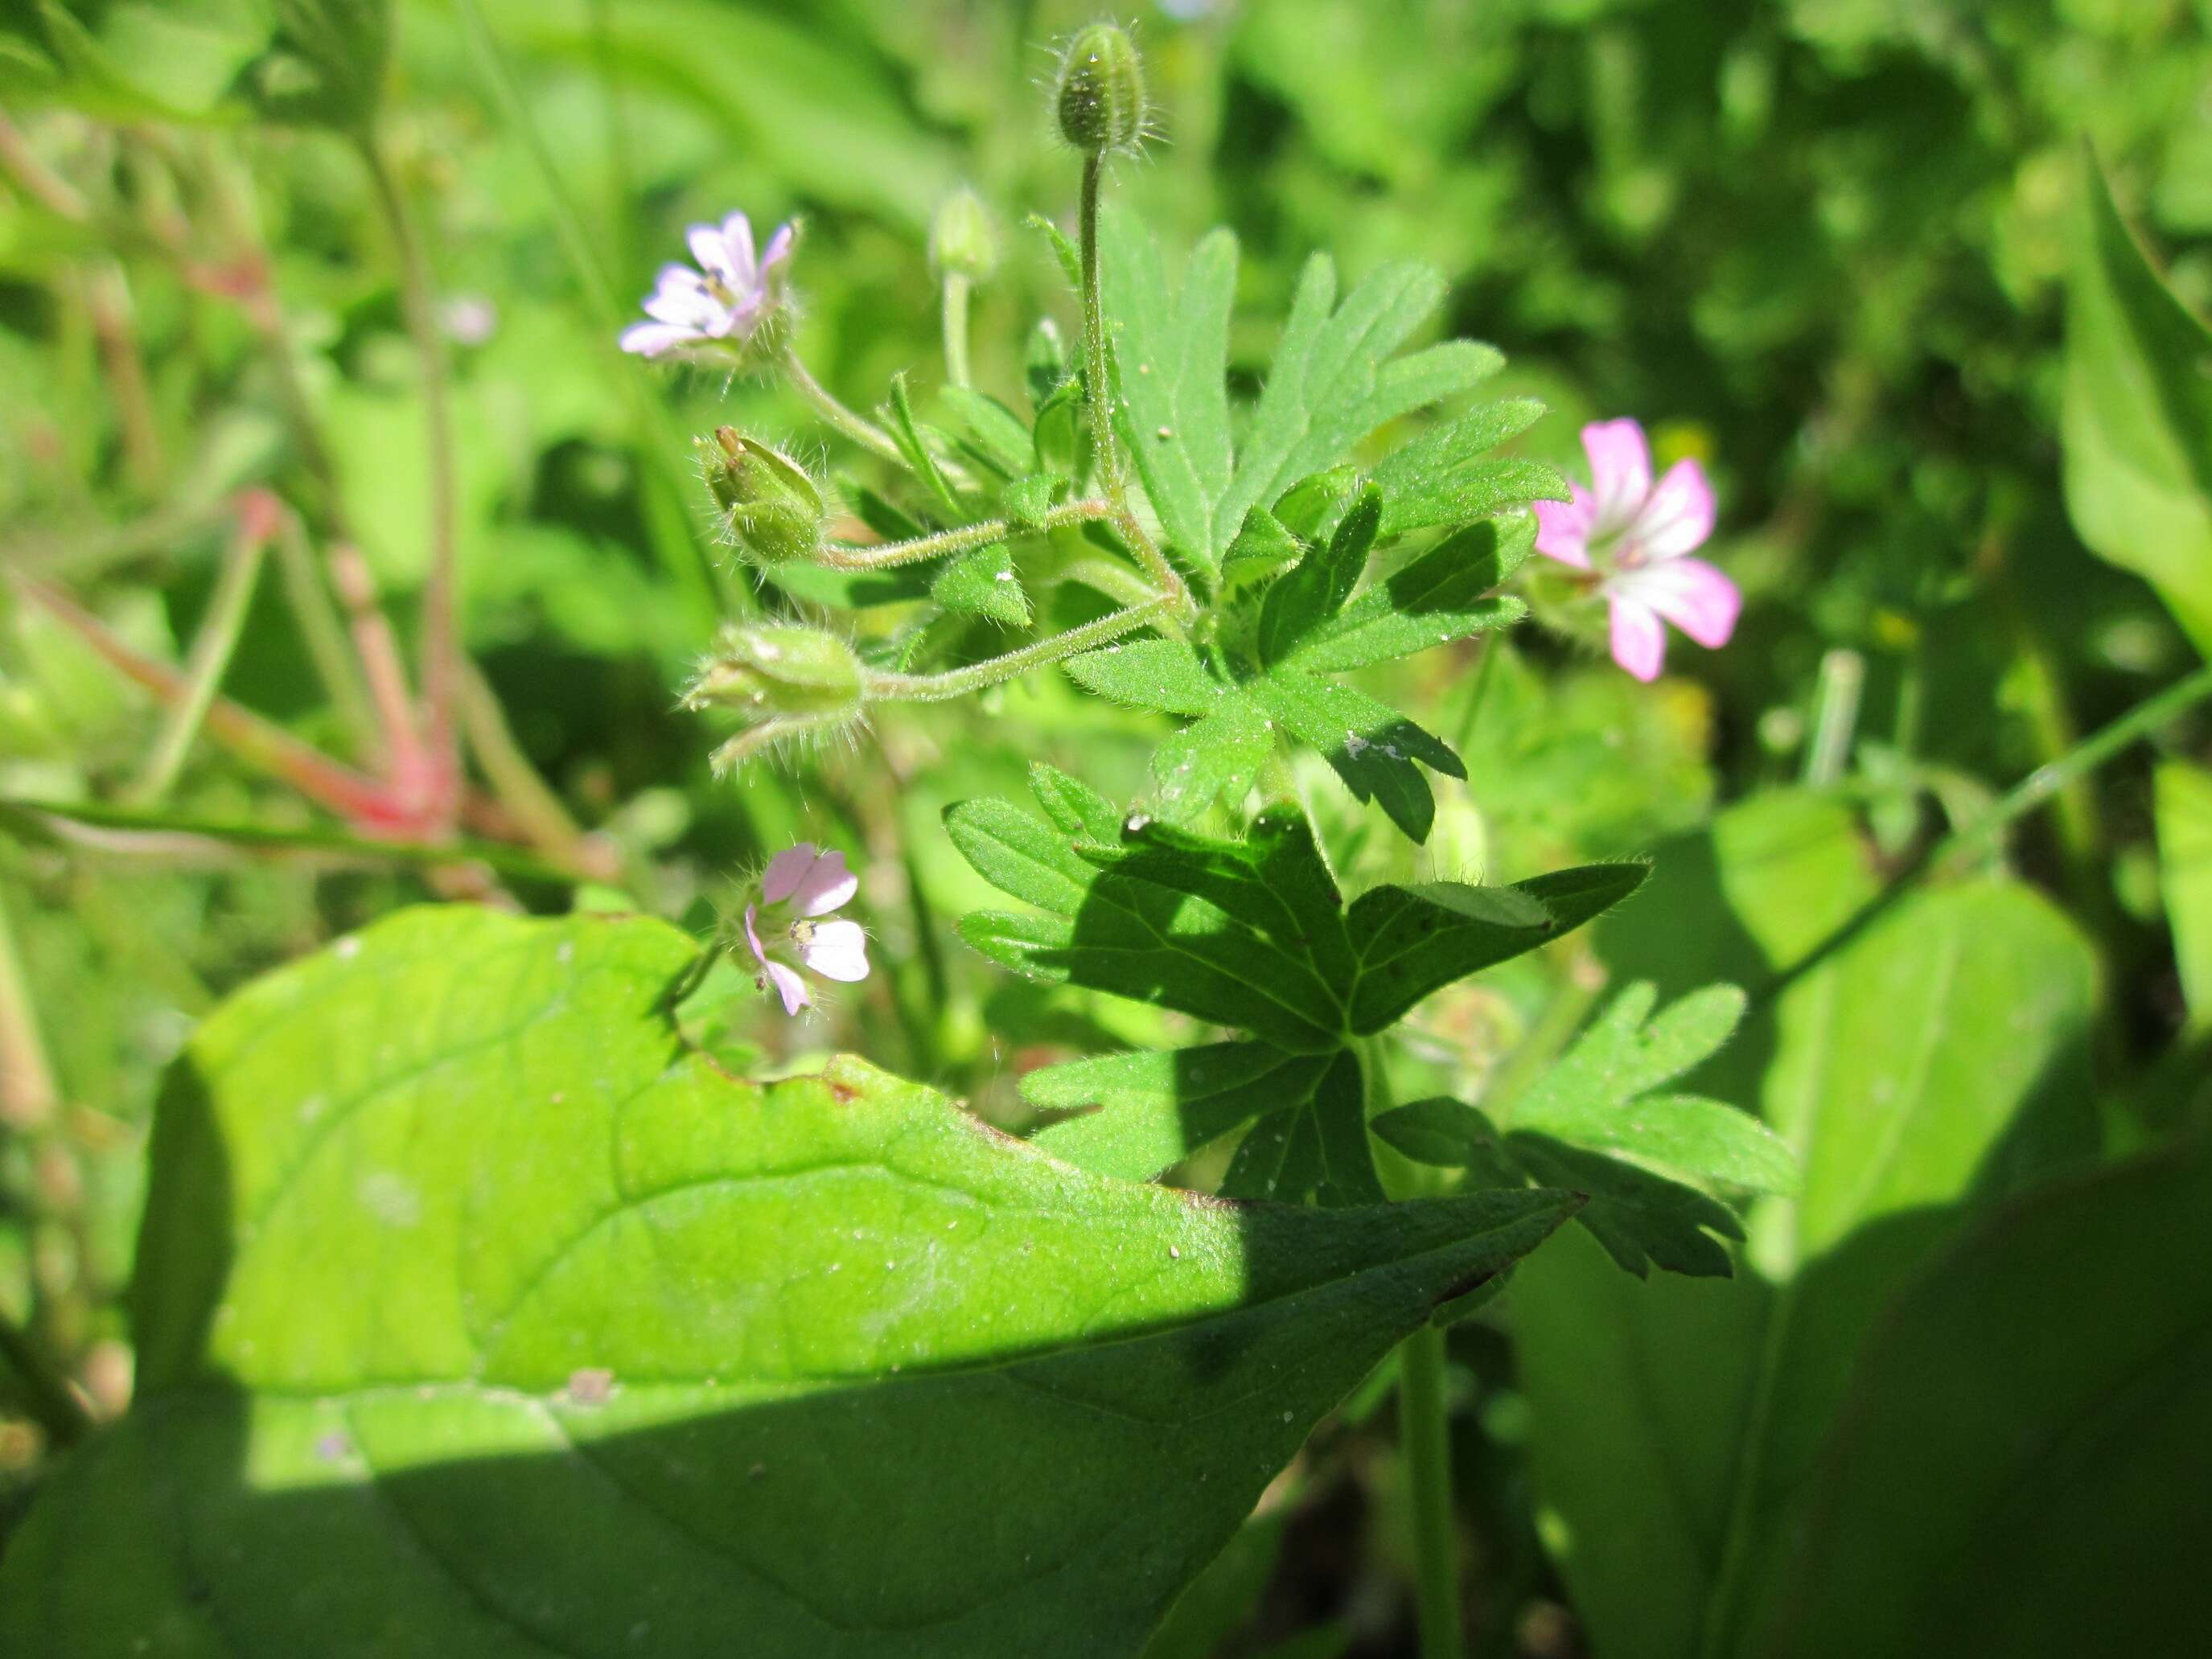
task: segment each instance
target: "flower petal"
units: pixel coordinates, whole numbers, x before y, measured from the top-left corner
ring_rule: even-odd
[[[733,275],[732,286],[741,289],[750,287],[756,280],[757,270],[754,238],[747,215],[741,211],[734,211],[726,217],[722,226],[721,237]]]
[[[1711,533],[1716,516],[1715,495],[1700,465],[1693,459],[1684,459],[1670,467],[1650,494],[1626,533],[1650,561],[1674,559],[1702,545]]]
[[[764,902],[775,903],[791,897],[820,856],[820,850],[811,842],[801,842],[776,854],[763,871],[762,895]]]
[[[1664,629],[1656,613],[1635,598],[1616,593],[1610,603],[1610,629],[1612,653],[1616,662],[1637,678],[1648,683],[1656,679],[1661,671],[1665,648]]]
[[[727,308],[701,287],[691,289],[664,289],[645,300],[643,308],[648,316],[659,321],[703,333],[718,333],[726,320]]]
[[[813,917],[839,909],[854,896],[858,885],[857,876],[848,869],[843,854],[834,850],[821,854],[798,883],[793,896],[793,904],[801,915]]]
[[[1594,499],[1589,491],[1574,484],[1571,502],[1538,501],[1533,504],[1539,526],[1534,545],[1537,552],[1576,568],[1588,569],[1590,566],[1588,545],[1595,515]]]
[[[771,965],[757,931],[757,906],[749,904],[744,912],[743,921],[744,931],[750,951],[763,969],[766,969]]]
[[[764,976],[780,995],[787,1016],[796,1016],[802,1008],[811,1006],[812,1002],[805,983],[797,971],[781,963],[769,962],[764,963]]]
[[[830,979],[850,982],[866,979],[870,970],[866,953],[866,936],[860,924],[848,920],[834,920],[816,924],[810,939],[799,948],[802,959],[810,969]]]
[[[1595,499],[1594,532],[1605,535],[1625,527],[1643,507],[1651,488],[1651,463],[1648,443],[1640,424],[1632,417],[1585,425],[1581,434],[1592,471],[1592,493]]]
[[[1732,580],[1712,564],[1692,557],[1677,557],[1644,567],[1616,578],[1612,591],[1658,614],[1699,645],[1711,649],[1724,646],[1731,635],[1741,607],[1741,592]]]
[[[775,267],[784,262],[792,253],[795,243],[796,226],[792,222],[787,222],[777,228],[760,257],[758,269],[760,276],[765,281]]]
[[[687,245],[701,270],[730,285],[736,286],[736,274],[722,233],[713,225],[690,226],[686,232]]]
[[[635,324],[624,330],[619,339],[620,347],[623,351],[655,358],[700,339],[702,336],[698,330],[656,321]]]

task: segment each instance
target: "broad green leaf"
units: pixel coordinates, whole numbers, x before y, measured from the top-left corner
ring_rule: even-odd
[[[1262,708],[1242,688],[1224,688],[1215,707],[1203,718],[1160,743],[1152,757],[1151,767],[1158,786],[1153,798],[1159,811],[1174,823],[1191,823],[1200,818],[1218,799],[1233,811],[1240,807],[1276,741],[1273,727]]]
[[[1363,488],[1326,543],[1311,548],[1298,563],[1269,586],[1261,604],[1256,646],[1262,663],[1271,665],[1289,658],[1314,631],[1338,617],[1364,573],[1382,516],[1382,494],[1371,484]]]
[[[1351,1049],[1340,1049],[1329,1062],[1308,1099],[1261,1116],[1241,1143],[1222,1183],[1222,1195],[1234,1199],[1293,1201],[1309,1199],[1326,1209],[1380,1203],[1383,1195],[1367,1133],[1364,1082],[1359,1062]]]
[[[1015,413],[996,398],[966,386],[945,386],[937,393],[963,456],[1009,483],[1031,475],[1034,463],[1034,441],[1030,429]]]
[[[2212,1028],[2212,774],[2177,760],[2161,763],[2156,773],[2156,822],[2161,884],[2177,963],[2192,1028]]]
[[[1568,500],[1570,493],[1565,478],[1547,464],[1516,458],[1490,458],[1487,452],[1532,426],[1546,410],[1534,398],[1510,398],[1477,407],[1395,449],[1376,465],[1373,478],[1384,491],[1386,504],[1381,533],[1386,539],[1430,526],[1464,525],[1512,507],[1536,500]]]
[[[1731,1259],[1715,1237],[1741,1240],[1742,1226],[1727,1207],[1674,1175],[1771,1193],[1794,1189],[1797,1170],[1787,1148],[1757,1120],[1715,1101],[1644,1093],[1709,1056],[1723,1043],[1742,1012],[1743,996],[1732,987],[1713,987],[1683,998],[1647,1024],[1655,993],[1648,983],[1629,986],[1528,1093],[1499,1106],[1496,1120],[1452,1101],[1427,1101],[1382,1115],[1376,1131],[1419,1163],[1474,1167],[1488,1180],[1569,1186],[1590,1196],[1576,1219],[1601,1242],[1621,1269],[1641,1276],[1653,1263],[1676,1273],[1726,1276]]]
[[[1255,507],[1249,514],[1223,556],[1224,573],[1241,576],[1265,572],[1303,556],[1304,544],[1265,507]]]
[[[1340,671],[1408,656],[1451,641],[1509,625],[1527,613],[1519,599],[1486,594],[1522,563],[1534,546],[1534,516],[1522,515],[1502,525],[1486,520],[1451,537],[1370,586],[1297,643],[1288,659],[1294,665],[1316,673]]]
[[[1022,1079],[1022,1094],[1034,1104],[1051,1109],[1097,1109],[1047,1127],[1030,1137],[1032,1143],[1081,1168],[1121,1179],[1149,1180],[1255,1116],[1299,1104],[1310,1097],[1328,1063],[1328,1055],[1291,1055],[1253,1042],[1232,1042],[1170,1051],[1141,1051],[1066,1062],[1030,1073]]]
[[[1025,626],[1030,617],[1030,604],[1015,568],[1011,547],[1004,542],[969,550],[949,559],[930,582],[930,597],[939,606],[956,614],[980,616],[1008,627]]]
[[[1401,830],[1417,843],[1425,841],[1434,819],[1434,797],[1415,762],[1462,780],[1466,769],[1448,745],[1389,706],[1353,688],[1310,676],[1285,664],[1249,684],[1250,694],[1269,716],[1305,743],[1320,750],[1347,788],[1360,802],[1377,801]]]
[[[1516,1315],[1544,1500],[1560,1517],[1565,1575],[1599,1646],[1632,1658],[1752,1652],[1745,1624],[1799,1518],[1823,1437],[1836,1417],[1851,1364],[1890,1297],[1978,1205],[2073,1149],[2088,1098],[2082,1048],[2095,986],[2094,958],[2070,925],[2019,886],[1978,881],[1915,897],[1751,1014],[1722,1054],[1683,1079],[1699,1091],[1755,1104],[1803,1170],[1800,1193],[1754,1206],[1743,1267],[1734,1280],[1631,1280],[1576,1239],[1547,1250],[1517,1282]],[[1819,944],[1875,890],[1849,815],[1815,797],[1784,793],[1754,800],[1656,855],[1653,890],[1600,928],[1598,948],[1617,971],[1681,994],[1716,977],[1759,986]]]
[[[1494,349],[1467,341],[1449,342],[1394,360],[1392,356],[1437,308],[1445,294],[1443,278],[1428,266],[1402,263],[1381,267],[1356,286],[1338,307],[1335,267],[1326,253],[1315,253],[1304,270],[1239,457],[1236,480],[1216,513],[1216,538],[1224,546],[1252,507],[1269,504],[1295,483],[1342,461],[1358,441],[1389,420],[1470,387],[1498,371],[1504,359]]]
[[[1653,1265],[1679,1275],[1726,1278],[1733,1265],[1722,1239],[1741,1241],[1743,1227],[1731,1209],[1702,1191],[1631,1162],[1534,1131],[1515,1130],[1504,1136],[1504,1149],[1515,1165],[1537,1183],[1558,1182],[1589,1197],[1575,1219],[1600,1242],[1620,1270],[1641,1278]]]
[[[1228,540],[1215,537],[1218,507],[1230,487],[1234,467],[1224,375],[1237,256],[1237,238],[1224,228],[1208,234],[1194,249],[1179,293],[1171,294],[1158,244],[1132,216],[1111,215],[1102,249],[1102,280],[1113,319],[1115,371],[1121,393],[1116,421],[1170,548],[1200,568],[1216,568]]]
[[[690,939],[648,920],[534,921],[459,906],[408,912],[237,995],[191,1042],[161,1101],[133,1312],[140,1360],[135,1405],[44,1489],[0,1567],[0,1644],[39,1655],[399,1656],[779,1652],[861,1656],[1135,1653],[1176,1595],[1229,1540],[1311,1425],[1442,1301],[1499,1273],[1558,1224],[1570,1194],[1500,1193],[1336,1212],[1214,1204],[1087,1175],[984,1129],[940,1097],[849,1060],[766,1089],[735,1081],[677,1041],[666,1002],[695,960]]]
[[[1064,836],[1103,842],[1110,842],[1120,833],[1122,817],[1110,802],[1079,780],[1044,763],[1032,763],[1029,775],[1031,789],[1042,809]]]
[[[1504,888],[1436,884],[1419,888],[1386,886],[1371,890],[1351,904],[1346,921],[1359,969],[1350,1006],[1351,1030],[1364,1036],[1382,1031],[1401,1018],[1422,997],[1580,926],[1636,890],[1648,872],[1639,864],[1593,866],[1553,872]]]
[[[1218,570],[1255,508],[1268,507],[1294,485],[1341,462],[1361,440],[1387,422],[1467,389],[1494,373],[1504,361],[1492,348],[1458,340],[1394,356],[1437,307],[1445,294],[1442,276],[1423,265],[1395,264],[1375,271],[1338,305],[1334,265],[1317,253],[1305,268],[1256,406],[1240,444],[1233,444],[1224,379],[1236,273],[1237,243],[1226,230],[1213,231],[1194,250],[1179,289],[1171,283],[1157,243],[1133,216],[1110,213],[1102,246],[1102,283],[1114,335],[1120,425],[1170,545],[1200,569]],[[1437,452],[1432,466],[1439,480],[1468,459],[1474,427],[1458,447]],[[1542,468],[1526,474],[1547,495],[1559,488],[1557,474]],[[1504,435],[1518,415],[1492,422]]]
[[[1209,715],[1231,692],[1231,687],[1213,677],[1192,646],[1179,641],[1153,639],[1107,647],[1072,658],[1064,665],[1069,675],[1088,691],[1123,705],[1194,716]]]
[[[1937,1260],[1897,1299],[1861,1358],[1821,1451],[1790,1559],[1746,1650],[1778,1659],[1833,1659],[1872,1654],[1912,1659],[1983,1652],[2029,1659],[2096,1653],[2185,1654],[2202,1642],[2206,1493],[2212,1491],[2212,1277],[2191,1269],[2212,1257],[2212,1144],[2200,1139],[2145,1159],[2042,1188],[1992,1217]]]
[[[2063,453],[2067,505],[2081,538],[2101,557],[2142,575],[2158,592],[2201,653],[2212,657],[2212,333],[2166,287],[2123,221],[2094,159],[2084,159],[2085,204],[2069,283]]]
[[[1495,1146],[1499,1137],[1486,1115],[1474,1107],[1448,1097],[1431,1097],[1389,1109],[1371,1121],[1375,1133],[1406,1157],[1423,1164],[1447,1168],[1466,1167],[1486,1146]]]

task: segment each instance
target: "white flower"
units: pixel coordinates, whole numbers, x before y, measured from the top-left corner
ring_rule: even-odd
[[[631,325],[619,337],[622,349],[651,358],[704,355],[716,349],[718,342],[745,343],[772,318],[781,304],[781,271],[796,240],[793,224],[781,225],[757,258],[750,221],[743,212],[732,212],[720,226],[694,225],[686,232],[689,246],[699,269],[673,263],[662,268],[653,293],[642,302],[649,320]]]
[[[844,919],[821,920],[847,904],[857,892],[857,878],[848,869],[842,852],[821,850],[811,843],[800,843],[775,856],[763,874],[759,900],[746,906],[742,924],[746,941],[760,970],[756,981],[763,989],[773,985],[788,1016],[812,1005],[806,981],[786,957],[823,978],[848,982],[864,980],[869,973],[865,931],[858,922]]]

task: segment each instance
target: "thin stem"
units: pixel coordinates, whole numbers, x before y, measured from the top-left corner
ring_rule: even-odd
[[[38,1022],[35,1003],[17,946],[4,897],[0,894],[0,1120],[16,1130],[33,1129],[51,1121],[59,1103],[58,1089]]]
[[[371,707],[374,711],[381,738],[370,757],[371,763],[392,776],[420,777],[424,759],[411,696],[398,650],[380,604],[373,574],[360,550],[347,542],[335,542],[329,547],[328,563],[333,586],[347,611],[356,658],[365,675]]]
[[[2196,703],[2212,697],[2212,665],[2208,665],[2141,703],[2030,775],[1971,822],[1936,841],[1912,860],[1879,893],[1801,957],[1760,988],[1758,1000],[1768,1001],[1799,978],[1854,940],[1898,903],[1930,872],[1953,860],[1978,856],[1990,851],[2008,827]]]
[[[472,662],[464,665],[461,713],[469,746],[500,805],[532,843],[574,872],[603,881],[618,880],[620,871],[606,847],[586,836],[520,747],[495,694]]]
[[[66,1447],[76,1443],[90,1432],[94,1425],[84,1407],[27,1334],[0,1316],[0,1354],[21,1385],[24,1403],[30,1414],[56,1445]]]
[[[1102,153],[1093,152],[1085,155],[1080,191],[1079,245],[1086,404],[1093,444],[1093,460],[1105,494],[1119,506],[1126,507],[1126,490],[1111,416],[1108,350],[1101,294],[1098,219],[1104,160]]]
[[[90,207],[73,186],[47,167],[4,111],[0,108],[0,167],[4,167],[27,195],[58,216],[75,223],[84,223],[92,217]]]
[[[1169,597],[1175,617],[1184,624],[1194,620],[1198,610],[1183,580],[1134,514],[1124,502],[1118,507],[1111,520],[1158,586]]]
[[[1030,532],[1030,526],[1017,526],[1004,520],[990,520],[917,538],[870,546],[825,544],[817,549],[813,562],[831,568],[848,571],[866,571],[891,568],[998,543]],[[1103,501],[1085,501],[1063,505],[1048,512],[1034,528],[1039,532],[1114,516],[1115,508]],[[1146,589],[1144,598],[1158,597]]]
[[[375,753],[381,740],[362,667],[350,646],[343,621],[315,562],[303,520],[288,510],[279,520],[275,543],[278,569],[290,611],[297,620],[311,658],[339,719],[351,738],[356,755]]]
[[[374,838],[331,829],[282,829],[252,822],[234,823],[195,819],[163,812],[146,812],[86,802],[21,801],[0,798],[0,823],[12,830],[28,825],[98,850],[180,857],[237,848],[368,866],[397,865],[447,869],[480,865],[503,875],[556,885],[596,878],[593,872],[560,866],[533,853],[496,843],[460,840],[432,842]]]
[[[1462,1659],[1463,1646],[1457,1540],[1453,1504],[1449,1431],[1446,1399],[1446,1334],[1431,1323],[1409,1335],[1400,1350],[1399,1431],[1405,1463],[1415,1561],[1420,1659]]]
[[[1857,720],[1864,676],[1864,659],[1858,653],[1839,648],[1828,651],[1821,659],[1816,694],[1814,726],[1802,769],[1802,781],[1808,787],[1818,788],[1831,787],[1841,778],[1847,761]]]
[[[1146,603],[1126,608],[1037,643],[990,659],[936,674],[915,675],[864,670],[863,691],[868,701],[929,702],[948,700],[1005,681],[1165,618],[1172,605],[1168,596],[1160,596]]]
[[[278,508],[273,498],[252,497],[241,509],[237,533],[226,551],[209,606],[187,656],[184,695],[172,704],[157,743],[127,798],[146,804],[160,800],[173,785],[234,653],[260,573]]]
[[[970,280],[964,273],[947,272],[943,280],[941,322],[947,378],[951,386],[963,388],[969,386],[969,334]]]
[[[85,275],[85,301],[102,361],[120,417],[124,453],[134,484],[148,495],[158,489],[164,472],[161,443],[139,344],[129,284],[122,265],[110,258],[93,262]]]
[[[365,135],[359,146],[397,254],[406,324],[421,364],[430,465],[429,564],[424,588],[422,690],[427,748],[447,777],[458,779],[459,769],[457,705],[463,666],[459,623],[458,506],[450,397],[450,364],[435,314],[430,273],[411,211],[380,141]]]
[[[695,537],[686,507],[693,485],[679,459],[688,453],[664,405],[624,358],[617,382],[631,404],[638,432],[638,457],[651,486],[646,493],[646,520],[657,556],[666,574],[702,608],[712,611],[717,599],[742,611],[753,608],[749,591],[738,584],[718,586],[712,554]],[[562,251],[611,349],[623,318],[613,287],[586,224],[528,110],[512,69],[475,0],[458,0],[457,9],[503,124],[520,139],[547,198]]]
[[[204,715],[205,730],[245,761],[281,778],[327,810],[356,821],[388,821],[394,801],[378,781],[334,761],[252,712],[218,696],[211,699]],[[185,694],[186,682],[179,670],[138,652],[60,591],[40,580],[21,579],[15,587],[73,631],[111,665],[164,702],[175,702]]]
[[[907,465],[905,457],[890,434],[838,400],[803,364],[788,339],[779,348],[777,362],[793,386],[824,420],[857,445],[900,465]]]

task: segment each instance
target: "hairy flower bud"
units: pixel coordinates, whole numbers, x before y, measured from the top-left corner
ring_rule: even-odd
[[[766,566],[812,556],[821,543],[827,514],[821,492],[802,466],[781,452],[725,426],[716,429],[712,444],[701,441],[699,447],[708,486],[739,551],[753,562]]]
[[[938,209],[930,233],[929,254],[933,269],[940,276],[959,276],[976,283],[986,282],[996,269],[999,258],[998,241],[988,210],[973,190],[964,187],[945,198]]]
[[[1055,79],[1054,105],[1060,131],[1070,144],[1089,155],[1136,149],[1144,137],[1147,112],[1146,92],[1139,54],[1128,32],[1111,23],[1094,23],[1077,31],[1063,52]]]
[[[843,726],[859,719],[865,706],[861,667],[849,644],[834,634],[796,623],[734,624],[725,630],[684,695],[686,708],[733,709],[749,722],[744,731],[717,750],[713,758],[716,771],[723,771],[779,738]]]

